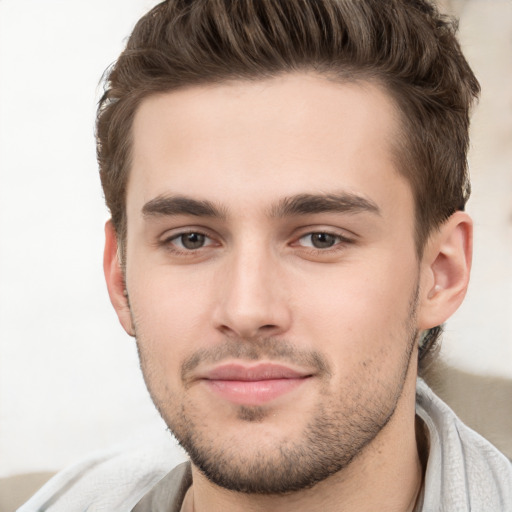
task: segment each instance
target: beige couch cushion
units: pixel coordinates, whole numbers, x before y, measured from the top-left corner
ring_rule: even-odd
[[[466,424],[487,439],[510,458],[512,458],[512,380],[498,377],[477,375],[448,366],[444,361],[438,360],[424,378],[432,388],[456,413]]]
[[[32,473],[12,476],[0,479],[0,512],[13,512],[26,501],[45,483],[52,477],[54,473],[46,472]]]

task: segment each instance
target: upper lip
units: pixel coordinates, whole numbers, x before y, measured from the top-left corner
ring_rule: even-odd
[[[207,380],[221,380],[244,381],[256,381],[282,379],[295,379],[309,377],[311,373],[294,369],[284,365],[272,363],[262,363],[255,365],[234,364],[232,363],[218,366],[201,373],[200,378]]]

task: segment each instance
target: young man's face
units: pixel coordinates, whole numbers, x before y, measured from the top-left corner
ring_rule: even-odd
[[[197,87],[150,97],[139,108],[133,126],[133,159],[127,193],[126,285],[132,316],[124,324],[133,323],[147,385],[162,416],[192,457],[192,461],[216,484],[248,492],[281,492],[307,487],[344,467],[373,441],[405,399],[414,404],[409,392],[414,385],[420,267],[414,245],[414,202],[409,184],[399,175],[392,151],[399,124],[393,104],[387,95],[371,84],[338,84],[316,76],[297,74],[268,80]]]

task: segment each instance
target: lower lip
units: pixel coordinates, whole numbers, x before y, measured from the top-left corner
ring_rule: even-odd
[[[287,378],[285,379],[272,379],[257,381],[208,380],[205,381],[212,391],[223,398],[235,404],[250,406],[256,406],[265,404],[295,389],[309,378]]]

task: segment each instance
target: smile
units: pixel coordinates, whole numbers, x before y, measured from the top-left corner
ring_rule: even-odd
[[[236,364],[230,364],[218,367],[206,373],[202,379],[211,391],[222,398],[238,405],[256,406],[265,404],[295,389],[308,380],[313,375],[300,372],[281,365],[269,364],[262,364],[250,367]]]

